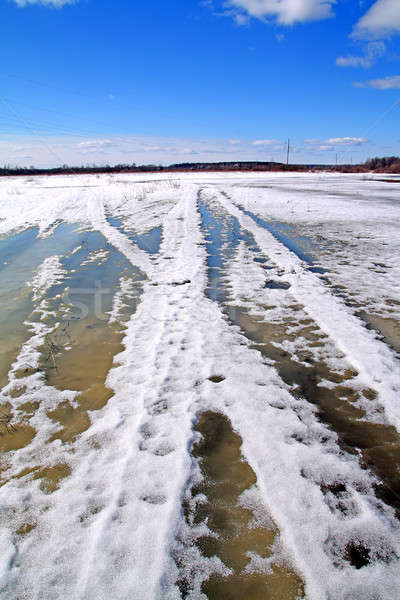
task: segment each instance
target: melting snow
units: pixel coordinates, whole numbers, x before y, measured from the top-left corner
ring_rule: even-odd
[[[4,235],[37,225],[41,236],[50,236],[59,222],[79,223],[98,231],[146,275],[140,304],[125,327],[124,350],[117,356],[106,381],[115,394],[102,410],[91,413],[91,426],[72,443],[45,442],[56,427],[46,413],[67,399],[73,402],[77,392],[61,392],[47,385],[41,372],[16,378],[16,371],[26,363],[38,365],[38,349],[51,329],[45,323],[28,323],[32,334],[9,371],[10,382],[0,394],[15,410],[28,401],[40,406],[29,422],[38,433],[26,447],[8,453],[3,464],[8,481],[0,488],[2,527],[0,531],[0,598],[53,599],[108,599],[175,600],[181,597],[177,585],[180,555],[198,583],[193,600],[202,598],[201,583],[212,572],[230,572],[218,559],[206,560],[192,543],[197,535],[182,518],[182,501],[199,468],[190,453],[196,416],[203,410],[223,411],[243,440],[242,453],[257,476],[257,499],[248,494],[247,501],[257,505],[254,518],[262,522],[264,510],[279,529],[279,551],[304,580],[309,600],[394,600],[399,588],[400,527],[393,510],[375,496],[376,477],[360,465],[357,456],[342,452],[336,434],[320,422],[316,409],[305,400],[294,397],[275,369],[225,317],[220,305],[207,297],[207,252],[197,204],[200,193],[243,226],[274,269],[265,272],[262,261],[253,261],[243,240],[225,264],[224,276],[230,282],[233,298],[249,307],[266,304],[265,320],[278,321],[294,301],[329,337],[324,350],[336,363],[344,360],[358,371],[360,382],[376,390],[387,419],[400,428],[400,366],[393,351],[366,329],[353,312],[299,257],[242,211],[242,206],[264,218],[289,221],[306,228],[323,226],[328,240],[335,226],[341,233],[350,217],[354,251],[347,249],[345,255],[358,263],[343,279],[363,303],[366,246],[354,240],[354,230],[374,236],[376,249],[384,238],[395,252],[392,219],[398,216],[398,201],[390,187],[357,177],[217,174],[182,175],[178,182],[152,175],[100,176],[92,189],[93,177],[57,177],[57,192],[51,189],[55,178],[37,178],[35,187],[25,179],[1,179],[4,200],[0,206],[0,233]],[[374,262],[387,265],[368,272],[370,306],[380,306],[382,294],[398,300],[400,274],[388,251],[377,250]],[[43,311],[46,291],[65,277],[58,255],[45,259],[31,283],[36,307]],[[107,221],[107,214],[116,215],[128,227],[141,233],[162,225],[163,233],[159,253],[150,256]],[[52,494],[46,494],[35,479],[21,471],[38,466],[68,465],[72,471]],[[132,290],[131,281],[122,278],[109,319],[116,320]],[[270,561],[249,553],[248,572],[270,572]],[[332,275],[335,264],[335,243],[321,261]],[[290,283],[289,289],[269,289],[264,282],[279,277]],[[22,537],[15,532],[27,522],[36,526]],[[372,223],[378,219],[387,225],[376,234]],[[297,351],[302,339],[284,348]],[[23,384],[24,394],[16,396],[11,392]],[[218,386],[209,378],[221,374]],[[351,564],[353,554],[364,564]],[[356,209],[362,217],[354,227]]]

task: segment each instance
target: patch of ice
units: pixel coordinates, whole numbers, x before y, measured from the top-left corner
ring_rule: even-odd
[[[290,293],[303,307],[308,314],[331,339],[359,374],[359,378],[366,386],[376,390],[388,420],[400,431],[400,406],[398,402],[400,391],[400,377],[397,360],[394,352],[376,338],[375,334],[363,328],[362,324],[340,300],[332,295],[315,274],[311,273],[301,261],[274,238],[272,234],[259,226],[232,203],[224,194],[217,195],[222,206],[237,218],[243,227],[249,230],[254,236],[260,248],[278,265],[284,270],[286,279],[291,283]],[[209,195],[216,197],[215,190],[210,190]]]
[[[127,306],[126,301],[127,299],[132,298],[135,294],[135,281],[131,278],[124,276],[120,278],[119,286],[120,286],[114,297],[113,301],[113,305],[112,309],[109,314],[109,322],[112,323],[118,321],[120,317],[121,311]]]
[[[42,299],[50,288],[64,279],[66,271],[61,262],[61,257],[57,255],[48,257],[44,260],[37,270],[37,274],[29,285],[32,286],[34,302]]]
[[[82,262],[80,266],[83,266],[95,263],[100,265],[101,264],[105,262],[108,258],[110,253],[109,250],[104,249],[100,249],[92,252],[88,255],[87,259]]]

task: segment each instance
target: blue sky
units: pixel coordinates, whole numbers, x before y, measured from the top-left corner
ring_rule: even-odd
[[[361,161],[370,156],[400,154],[400,46],[400,0],[157,0],[142,2],[131,0],[0,0],[2,28],[2,53],[0,107],[0,164],[34,165],[140,163],[161,163],[232,160],[284,160],[286,138],[292,138],[292,162],[334,163],[337,153],[339,162]]]

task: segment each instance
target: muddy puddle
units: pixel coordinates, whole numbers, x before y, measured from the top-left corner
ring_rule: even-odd
[[[59,439],[64,442],[73,442],[77,435],[88,429],[90,425],[89,411],[98,410],[104,407],[114,392],[105,385],[108,372],[112,368],[115,356],[123,350],[122,342],[123,332],[117,327],[110,327],[87,318],[83,322],[75,323],[70,327],[70,337],[67,351],[63,346],[56,346],[54,366],[50,356],[45,357],[46,363],[46,382],[60,390],[72,390],[80,392],[74,403],[64,402],[59,405],[56,410],[48,412],[48,416],[63,428],[52,436],[49,440]]]
[[[156,227],[147,232],[140,234],[137,233],[131,229],[125,227],[121,220],[115,217],[107,216],[107,220],[109,224],[125,235],[142,250],[150,254],[156,254],[159,252],[162,238],[162,226]]]
[[[400,354],[400,324],[397,320],[389,318],[384,318],[377,315],[371,314],[362,311],[356,315],[366,323],[368,329],[372,329],[378,333],[378,336],[394,350]]]
[[[114,393],[106,385],[106,378],[113,365],[115,356],[123,350],[122,341],[124,333],[123,321],[127,320],[135,311],[140,298],[141,290],[140,282],[144,280],[144,275],[134,268],[124,256],[106,242],[99,232],[86,233],[86,241],[81,250],[65,260],[70,273],[67,294],[63,293],[60,286],[53,289],[55,297],[61,293],[56,313],[64,313],[64,320],[45,345],[42,356],[47,383],[61,390],[72,390],[80,392],[76,407],[67,402],[47,414],[51,419],[61,425],[62,429],[49,440],[60,439],[64,442],[71,442],[90,425],[89,411],[101,409]],[[132,283],[132,292],[129,298],[125,298],[123,311],[118,321],[109,323],[115,295],[118,289],[121,277]]]
[[[73,442],[76,436],[90,427],[89,411],[98,410],[105,405],[114,392],[106,387],[107,374],[113,365],[115,356],[123,349],[124,324],[135,311],[141,295],[141,283],[146,277],[114,248],[110,246],[101,233],[62,225],[47,239],[29,239],[31,244],[27,256],[20,254],[23,267],[20,277],[26,300],[24,317],[21,321],[21,311],[15,312],[12,324],[21,334],[21,341],[3,346],[3,386],[7,379],[7,373],[13,358],[17,356],[23,342],[27,341],[31,335],[26,324],[43,322],[48,328],[43,345],[39,348],[40,358],[38,368],[29,368],[14,372],[18,382],[9,396],[18,399],[18,412],[14,412],[13,429],[7,428],[7,422],[2,426],[1,413],[7,421],[11,408],[7,402],[0,409],[0,448],[3,452],[24,447],[30,443],[36,432],[28,423],[39,407],[31,403],[24,403],[24,377],[36,371],[40,371],[44,383],[60,390],[69,390],[80,392],[74,403],[64,402],[46,415],[59,426],[59,430],[48,441],[59,439],[63,442]],[[34,301],[31,288],[25,282],[31,280],[43,259],[56,253],[59,255],[64,272],[62,280],[48,289],[43,298]],[[119,306],[115,307],[115,295],[121,293]],[[121,279],[130,293],[122,294]],[[44,313],[41,305],[42,299],[47,304]],[[11,270],[18,256],[9,262]],[[41,247],[33,251],[35,244]]]
[[[398,467],[400,460],[400,437],[394,427],[365,421],[365,412],[356,405],[362,395],[364,400],[374,400],[376,396],[373,390],[367,389],[357,392],[350,385],[355,373],[350,371],[344,375],[333,372],[324,362],[315,362],[306,350],[296,353],[301,362],[308,362],[309,366],[305,367],[297,361],[292,359],[291,355],[272,344],[294,339],[287,330],[289,324],[271,324],[249,314],[241,308],[228,307],[227,312],[232,323],[238,325],[247,338],[254,342],[254,347],[266,357],[275,361],[274,365],[280,376],[288,385],[297,386],[291,393],[307,400],[318,407],[318,416],[321,421],[330,426],[338,435],[340,445],[346,451],[360,456],[361,463],[375,474],[380,481],[376,489],[377,495],[397,510],[400,517],[400,473]],[[304,328],[295,334],[319,345],[323,339],[317,327],[311,321],[304,324]],[[332,389],[318,385],[322,381],[331,382]],[[308,440],[297,440],[306,444]]]
[[[12,363],[16,358],[21,346],[30,336],[25,323],[29,318],[34,308],[32,296],[32,288],[27,284],[33,279],[39,265],[48,257],[70,251],[77,244],[80,237],[75,227],[64,224],[58,227],[51,237],[43,238],[38,238],[38,228],[32,228],[0,240],[0,327],[2,343],[0,349],[0,389],[7,383],[7,375]]]
[[[337,372],[331,368],[323,361],[314,359],[313,348],[322,348],[327,338],[311,319],[304,319],[303,308],[294,304],[290,310],[291,315],[281,322],[273,323],[264,321],[262,315],[263,307],[255,307],[259,316],[255,315],[244,308],[230,305],[229,288],[223,278],[223,270],[218,270],[214,276],[217,280],[212,284],[219,287],[218,297],[208,296],[219,302],[230,323],[238,326],[242,332],[267,359],[274,361],[274,365],[283,381],[292,387],[293,394],[305,399],[317,407],[319,419],[337,433],[340,446],[345,451],[359,456],[362,465],[372,471],[378,478],[376,489],[377,496],[395,508],[400,516],[400,472],[398,468],[400,460],[400,437],[393,426],[365,421],[365,413],[360,403],[374,402],[376,395],[375,390],[367,389],[356,391],[352,385],[352,381],[357,374],[355,371]],[[217,228],[209,228],[203,216],[206,239],[211,238],[208,247],[221,254],[221,250],[214,238]],[[293,342],[300,337],[305,339],[304,347],[296,350],[295,356],[281,347],[287,342]],[[220,218],[206,204],[203,210],[212,214],[214,219]],[[384,335],[382,323],[380,323],[382,335]],[[306,444],[308,440],[296,440]],[[393,328],[389,328],[393,337]],[[298,310],[300,317],[295,317]],[[295,334],[291,331],[296,328]]]
[[[226,292],[223,284],[221,280],[221,271],[233,257],[236,249],[240,241],[244,241],[251,247],[255,248],[254,237],[249,233],[241,230],[236,219],[224,213],[217,215],[210,210],[207,204],[199,199],[198,204],[198,209],[201,217],[202,227],[205,236],[207,252],[208,278],[208,285],[206,291],[207,296],[211,299],[220,302],[226,300]]]
[[[306,236],[298,231],[297,227],[292,224],[274,220],[268,220],[263,219],[254,213],[245,209],[241,204],[236,204],[237,208],[241,210],[245,215],[250,217],[255,223],[268,231],[280,242],[288,249],[296,255],[300,260],[304,261],[310,265],[309,271],[320,274],[326,271],[321,267],[313,266],[316,259],[315,254],[315,245],[310,237]],[[226,193],[221,192],[229,199]]]
[[[26,446],[33,440],[36,434],[36,430],[28,424],[22,419],[16,421],[13,416],[9,406],[3,405],[0,410],[0,452],[5,453],[12,451],[17,450]]]
[[[211,534],[197,539],[196,543],[204,557],[218,557],[230,571],[228,576],[213,575],[203,583],[202,590],[209,600],[240,600],[247,598],[254,600],[269,600],[297,599],[304,596],[302,582],[277,553],[277,531],[272,521],[266,516],[264,507],[259,506],[257,511],[263,513],[263,517],[256,516],[252,504],[257,504],[253,496],[253,502],[246,498],[246,494],[253,492],[256,481],[256,476],[241,454],[242,439],[233,430],[229,420],[221,413],[206,412],[200,415],[196,429],[201,435],[201,440],[193,447],[193,455],[198,459],[203,479],[201,483],[192,488],[191,493],[194,498],[200,494],[206,497],[205,502],[195,504],[196,508],[191,517],[195,524],[206,521]],[[181,582],[182,597],[186,597],[188,590],[187,583]],[[189,502],[186,511],[187,518],[190,511]]]
[[[302,260],[311,265],[314,263],[315,258],[313,255],[314,246],[310,238],[299,234],[296,228],[292,225],[276,221],[272,221],[268,222],[249,211],[244,209],[241,205],[237,207],[246,215],[253,219],[258,225],[272,233],[275,238]]]

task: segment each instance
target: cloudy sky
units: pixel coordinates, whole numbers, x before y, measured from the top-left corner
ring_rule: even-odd
[[[293,162],[322,163],[358,161],[374,156],[400,154],[400,0],[146,0],[0,0],[2,31],[2,54],[0,100],[0,164],[51,166],[60,164],[169,163],[232,160],[284,160],[287,137],[291,138]]]

